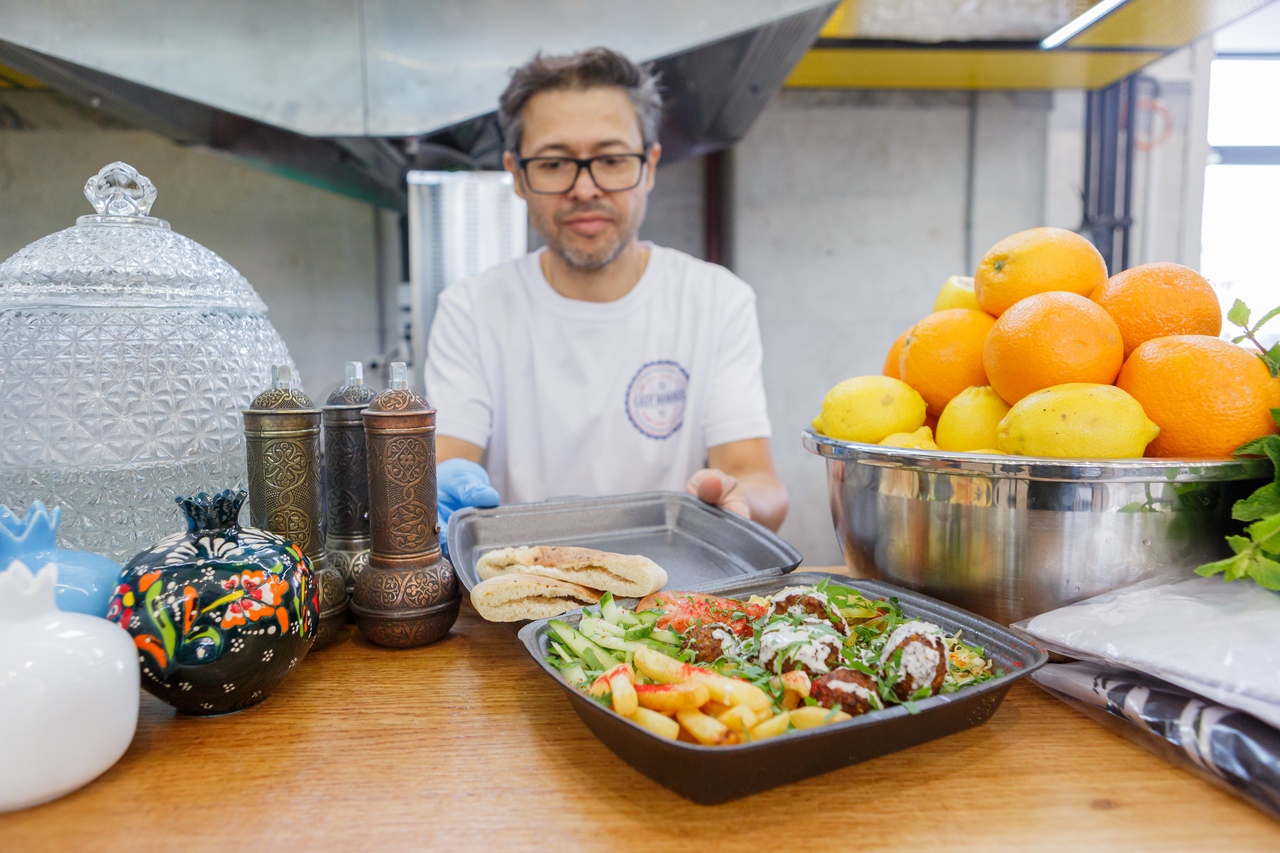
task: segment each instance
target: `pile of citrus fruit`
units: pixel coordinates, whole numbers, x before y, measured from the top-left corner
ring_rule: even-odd
[[[1280,383],[1257,353],[1221,339],[1222,313],[1214,288],[1194,270],[1172,263],[1148,263],[1108,277],[1104,260],[1090,242],[1074,232],[1045,227],[1012,234],[987,251],[972,278],[954,276],[945,283],[931,312],[896,339],[885,361],[883,376],[854,377],[831,388],[813,425],[816,432],[838,439],[922,449],[1075,458],[1175,457],[1189,459],[1227,459],[1239,445],[1278,429],[1270,410],[1280,407]]]

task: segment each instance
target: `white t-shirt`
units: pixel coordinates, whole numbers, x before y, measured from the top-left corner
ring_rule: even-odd
[[[537,501],[558,496],[597,496],[653,490],[682,490],[691,474],[706,465],[707,448],[734,441],[770,436],[761,369],[762,351],[753,290],[729,271],[673,250],[652,245],[646,270],[633,290],[617,301],[599,303],[563,298],[546,281],[536,251],[447,288],[440,297],[429,338],[425,378],[428,401],[437,409],[437,433],[488,448],[487,470],[504,503]]]

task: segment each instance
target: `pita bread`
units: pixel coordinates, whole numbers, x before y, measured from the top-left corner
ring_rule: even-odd
[[[552,617],[588,605],[598,603],[601,596],[599,592],[565,581],[528,574],[508,573],[485,580],[476,585],[471,592],[472,604],[483,618],[492,622],[508,622]]]
[[[625,555],[586,548],[549,546],[526,546],[507,548],[488,552],[479,559],[476,570],[483,580],[511,572],[531,574],[563,580],[622,596],[640,598],[660,590],[667,582],[667,572],[649,558],[639,555]]]

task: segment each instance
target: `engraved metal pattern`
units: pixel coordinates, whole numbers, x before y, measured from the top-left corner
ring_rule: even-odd
[[[317,434],[305,437],[261,439],[252,434],[248,436],[248,454],[249,484],[252,524],[293,540],[311,558],[323,552],[319,514],[320,504],[320,489],[318,465],[318,429]]]
[[[367,536],[369,531],[368,511],[368,456],[366,439],[362,424],[339,425],[325,417],[325,438],[327,505],[326,510],[328,531],[331,536]]]
[[[370,641],[396,649],[425,644],[445,635],[457,617],[460,600],[456,576],[450,563],[440,553],[436,516],[435,413],[419,395],[401,390],[382,391],[362,414],[368,443],[370,541],[372,545],[369,563],[355,578],[352,607],[358,626]]]
[[[389,389],[377,395],[369,407],[371,411],[384,412],[404,412],[429,409],[429,404],[424,396],[412,389]]]
[[[369,448],[370,527],[374,551],[395,556],[424,555],[438,546],[438,532],[436,522],[436,486],[434,437],[426,435],[404,436],[371,436]]]
[[[263,392],[254,399],[250,408],[257,410],[281,410],[285,411],[310,410],[314,408],[314,404],[306,395],[295,389],[272,388]]]
[[[335,390],[326,401],[326,406],[367,406],[374,397],[375,393],[372,386],[363,385],[344,385]]]
[[[344,622],[348,598],[345,579],[340,571],[329,563],[325,552],[322,517],[319,449],[320,413],[301,392],[285,389],[271,389],[258,397],[253,408],[245,415],[251,513],[254,524],[292,540],[312,559],[320,594],[320,627],[313,649],[322,648],[337,637]],[[284,407],[258,406],[262,402],[284,402]],[[295,399],[302,404],[294,409],[290,403]]]
[[[370,552],[368,548],[353,550],[342,547],[331,538],[327,542],[327,552],[331,566],[343,577],[348,594],[352,593],[357,577],[368,565]]]

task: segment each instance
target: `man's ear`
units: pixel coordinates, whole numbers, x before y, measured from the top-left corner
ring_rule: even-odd
[[[504,151],[502,157],[502,161],[504,169],[513,175],[513,181],[514,189],[518,197],[527,200],[525,191],[523,186],[522,177],[514,156],[511,151]]]
[[[650,146],[649,163],[650,164],[646,180],[647,190],[652,190],[654,186],[656,178],[656,169],[661,156],[662,149],[660,143],[655,142]]]

